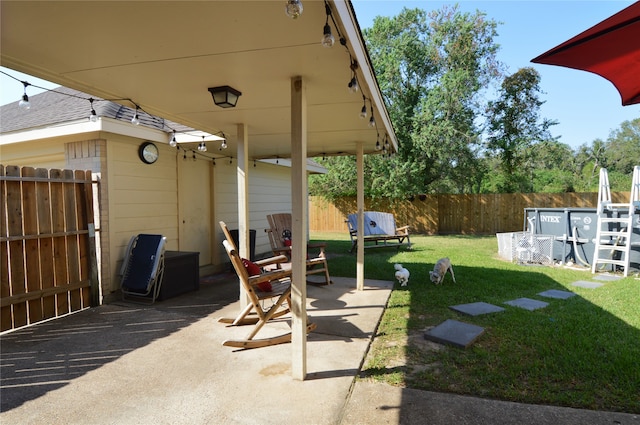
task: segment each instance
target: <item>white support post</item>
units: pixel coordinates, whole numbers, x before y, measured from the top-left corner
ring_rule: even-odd
[[[357,171],[357,228],[359,229],[357,233],[357,272],[356,276],[357,290],[361,291],[364,290],[364,227],[364,153],[363,142],[357,142],[357,155],[356,159]]]
[[[241,258],[250,258],[249,229],[249,184],[248,171],[249,167],[248,148],[248,133],[246,124],[237,124],[237,175],[238,209],[238,240],[239,244],[238,248]],[[240,291],[240,300],[241,308],[245,308],[249,301],[247,296],[239,281]]]
[[[307,341],[306,282],[307,226],[307,177],[306,173],[307,137],[307,111],[305,86],[301,77],[292,77],[291,82],[291,158],[292,216],[292,251],[291,255],[292,269],[292,374],[294,379],[302,380],[306,378],[307,368],[306,359],[307,355],[306,348]]]

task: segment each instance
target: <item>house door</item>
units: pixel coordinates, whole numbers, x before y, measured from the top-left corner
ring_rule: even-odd
[[[199,160],[186,160],[178,159],[178,195],[179,207],[178,211],[179,223],[179,251],[200,252],[199,259],[200,266],[211,264],[211,245],[212,201],[212,181],[213,177],[211,161]]]

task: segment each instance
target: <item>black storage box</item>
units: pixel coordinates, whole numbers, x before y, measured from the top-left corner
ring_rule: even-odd
[[[163,300],[191,291],[199,290],[199,252],[165,251],[164,268],[164,273],[159,295],[158,299]]]

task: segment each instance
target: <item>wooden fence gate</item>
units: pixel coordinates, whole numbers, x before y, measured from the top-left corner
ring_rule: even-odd
[[[91,171],[46,169],[0,165],[0,331],[6,331],[83,309],[97,303],[98,285]]]

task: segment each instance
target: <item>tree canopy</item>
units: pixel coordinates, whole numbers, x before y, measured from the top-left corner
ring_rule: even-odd
[[[544,101],[540,86],[540,75],[532,67],[524,67],[509,76],[498,59],[499,46],[495,41],[498,24],[480,11],[462,14],[456,5],[427,13],[423,10],[404,8],[396,17],[375,17],[372,27],[362,31],[398,140],[398,152],[390,157],[383,155],[366,155],[365,160],[365,195],[369,197],[401,198],[424,193],[531,192],[592,190],[594,173],[596,189],[599,167],[608,167],[613,187],[618,173],[631,175],[634,165],[640,164],[640,119],[625,123],[605,142],[597,140],[574,151],[551,136],[549,129],[557,122],[540,116],[540,108]],[[320,162],[330,171],[324,175],[313,176],[310,181],[310,193],[331,199],[356,195],[355,159],[351,157],[332,157]]]

